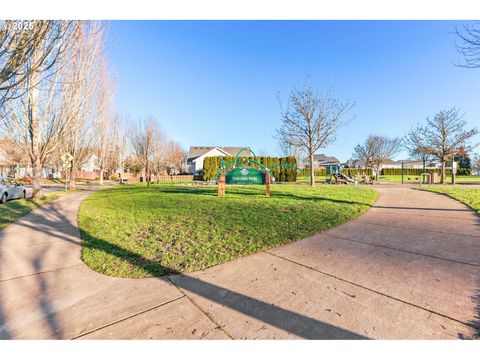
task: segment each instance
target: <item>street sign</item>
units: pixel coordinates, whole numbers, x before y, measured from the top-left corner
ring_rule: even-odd
[[[252,167],[238,167],[240,168],[235,168],[230,171],[226,174],[226,184],[232,184],[253,185],[260,185],[265,184],[265,173],[262,171]]]
[[[70,168],[71,166],[71,161],[73,160],[73,156],[71,154],[67,153],[65,153],[65,154],[61,156],[61,158],[63,165],[64,168]]]

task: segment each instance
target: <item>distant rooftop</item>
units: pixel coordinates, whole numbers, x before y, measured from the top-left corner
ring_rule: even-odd
[[[220,146],[191,146],[189,149],[188,160],[192,160],[203,155],[212,150],[216,148],[226,153],[231,156],[236,156],[241,149],[245,148],[249,149],[251,148],[246,146],[242,147]],[[249,151],[244,150],[240,154],[240,156],[249,156],[251,155]]]

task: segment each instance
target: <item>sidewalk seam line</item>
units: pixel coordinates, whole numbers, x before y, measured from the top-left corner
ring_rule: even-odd
[[[441,231],[431,230],[422,229],[414,227],[406,226],[393,225],[391,224],[386,225],[378,223],[371,222],[363,220],[359,221],[364,224],[377,226],[386,227],[391,227],[405,229],[419,231],[424,232],[428,232],[442,234],[453,235],[457,235],[471,237],[478,239],[480,239],[480,236],[475,235],[463,234],[458,233]],[[360,217],[357,218],[352,221],[356,220],[361,218]]]
[[[129,319],[145,313],[163,306],[183,298],[186,296],[182,295],[177,297],[159,304],[141,311],[135,313],[122,318],[118,320],[116,320],[104,325],[72,337],[71,340],[74,340],[85,336],[92,333],[103,329],[122,322]]]
[[[169,277],[167,277],[171,284],[177,288],[194,306],[198,308],[198,310],[202,312],[216,327],[225,333],[231,340],[235,340],[235,339],[232,335],[228,333],[226,329],[212,317],[209,313],[202,309],[200,305],[196,303],[193,299],[188,296],[185,291],[181,288]]]
[[[433,310],[429,309],[423,307],[378,291],[339,277],[334,275],[314,268],[304,264],[298,262],[267,251],[263,252],[278,258],[295,264],[306,268],[322,274],[336,279],[347,283],[360,288],[373,292],[377,294],[405,304],[425,311],[436,315],[453,321],[469,327],[473,329],[479,330],[480,326],[475,326],[449,316],[444,314],[439,313]]]
[[[462,261],[449,259],[433,255],[426,254],[407,250],[391,247],[384,245],[368,243],[363,241],[350,239],[335,235],[328,234],[326,233],[322,233],[321,235],[327,236],[350,242],[359,243],[371,246],[384,248],[392,250],[397,251],[403,252],[420,256],[433,258],[435,259],[447,261],[475,267],[480,267],[480,265]]]
[[[23,275],[6,279],[1,279],[0,282],[1,283],[14,280],[20,279],[32,276],[40,275],[41,274],[48,273],[52,272],[59,271],[76,267],[84,265],[82,262],[81,264],[73,265],[55,269],[47,270],[29,274],[27,275]]]
[[[437,216],[425,214],[415,214],[415,216],[426,217],[428,218],[447,219],[461,220],[468,221],[474,221],[474,219],[463,217],[445,216],[439,215]],[[369,210],[371,209],[375,209],[379,212],[382,212],[387,214],[402,215],[406,215],[405,212],[389,210],[386,208],[372,206]],[[417,208],[408,209],[411,211],[439,211],[433,208],[427,210]],[[374,213],[377,211],[373,211],[370,213]],[[448,210],[450,211],[454,211],[453,208],[452,210]]]

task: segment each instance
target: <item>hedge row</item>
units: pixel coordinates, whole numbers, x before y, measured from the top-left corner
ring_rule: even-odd
[[[342,173],[349,176],[360,176],[365,173],[365,169],[347,168],[343,168]],[[404,176],[418,176],[424,173],[423,169],[404,168]],[[386,169],[382,169],[381,176],[396,175],[402,175],[402,169],[394,169],[388,168]],[[315,168],[315,176],[326,176],[326,168]],[[457,171],[457,175],[471,175],[471,170],[464,168],[459,168]],[[310,176],[310,168],[305,168],[303,169],[299,169],[299,176]],[[441,173],[441,169],[426,169],[425,172],[432,173],[436,172],[439,176]],[[373,172],[371,168],[368,168],[365,175],[372,176]],[[446,175],[451,177],[451,169],[446,169]]]
[[[255,158],[251,157],[247,158],[238,158],[236,166],[250,166],[256,168],[260,168],[260,166],[252,162],[249,162],[248,159],[253,159],[268,167],[277,182],[295,182],[297,179],[297,166],[295,157],[290,156],[288,157],[259,157]],[[209,181],[214,180],[220,167],[221,161],[223,159],[225,163],[229,163],[233,161],[235,157],[231,156],[222,157],[220,156],[215,156],[213,157],[206,157],[203,164],[202,179],[205,181]],[[279,165],[281,166],[274,166],[272,170],[272,165]],[[227,167],[227,171],[229,171],[231,167]],[[280,165],[288,165],[288,166],[283,167]]]
[[[425,172],[430,173],[437,173],[439,176],[441,173],[441,169],[431,169],[433,168],[423,170],[423,169],[404,168],[404,175],[409,175],[418,176]],[[382,169],[382,175],[401,175],[402,173],[402,169]],[[458,169],[457,170],[457,175],[470,175],[471,173],[471,169],[464,168],[460,168]],[[451,169],[446,169],[446,174],[447,176],[451,176]]]

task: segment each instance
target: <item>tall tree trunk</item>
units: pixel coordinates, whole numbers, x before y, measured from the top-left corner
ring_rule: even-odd
[[[442,159],[441,177],[441,184],[445,184],[446,170],[446,160],[444,159]]]
[[[76,189],[76,181],[75,183],[76,177],[76,171],[75,169],[76,165],[75,161],[72,161],[71,163],[71,167],[69,170],[69,180],[68,189],[72,190]]]
[[[38,133],[40,130],[38,114],[38,102],[39,90],[36,85],[29,90],[29,112],[28,116],[29,124],[29,134],[31,141],[30,147],[31,154],[30,156],[32,164],[32,177],[33,175],[32,184],[33,190],[32,199],[40,198],[43,196],[42,191],[42,186],[41,181],[42,177],[41,146],[41,141]],[[38,79],[38,75],[35,71],[29,80],[29,84],[36,84]]]
[[[33,189],[32,197],[33,199],[37,199],[43,197],[41,181],[42,177],[42,165],[38,157],[36,158],[32,167],[32,191]]]
[[[99,176],[99,184],[102,185],[103,185],[104,181],[104,174],[103,169],[100,169]]]
[[[147,188],[150,186],[150,173],[148,161],[147,160],[146,170],[146,174]]]
[[[310,155],[310,175],[311,177],[310,184],[312,187],[315,186],[315,178],[314,163],[313,158],[314,160],[314,155],[312,152]]]

